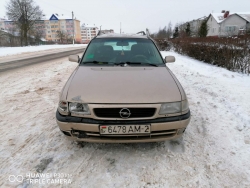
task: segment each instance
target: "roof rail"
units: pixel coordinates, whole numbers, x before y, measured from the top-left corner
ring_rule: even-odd
[[[99,30],[97,36],[102,34],[101,30]]]
[[[146,27],[146,33],[147,37],[150,37],[150,34],[148,29]]]
[[[135,34],[141,34],[145,35],[147,34],[143,31],[141,31]]]
[[[147,37],[150,37],[150,34],[148,29],[146,27],[146,33],[143,31],[141,31],[135,34],[140,34],[147,35]]]

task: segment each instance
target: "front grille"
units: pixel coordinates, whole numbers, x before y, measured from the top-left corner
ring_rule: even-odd
[[[96,108],[95,107],[94,112],[97,117],[106,118],[125,118],[123,119],[130,118],[140,118],[151,117],[155,114],[156,108]],[[121,117],[121,110],[124,109],[122,112],[128,112],[129,109],[130,114],[129,116],[125,114],[126,115],[122,115],[124,117]]]
[[[86,132],[78,130],[74,130],[73,134],[72,135],[77,137],[80,138],[92,138],[108,139],[121,140],[128,139],[133,140],[131,139],[137,140],[144,139],[157,138],[161,138],[172,137],[176,135],[177,131],[177,129],[171,129],[171,130],[153,131],[149,134],[140,134],[122,135],[102,135],[98,132]],[[74,134],[74,133],[79,133],[75,135]]]

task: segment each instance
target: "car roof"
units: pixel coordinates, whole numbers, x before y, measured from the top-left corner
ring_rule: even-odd
[[[96,38],[141,38],[148,39],[147,35],[135,34],[127,34],[111,33],[107,33],[109,34],[105,34],[97,35]]]

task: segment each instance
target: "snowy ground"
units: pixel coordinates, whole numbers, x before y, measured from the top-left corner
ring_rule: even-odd
[[[206,64],[172,52],[162,52],[163,56],[171,54],[176,56],[177,62],[169,65],[170,69],[174,72],[185,89],[189,100],[192,118],[182,140],[145,144],[94,144],[86,143],[79,145],[66,139],[57,127],[55,116],[59,93],[67,79],[77,65],[64,59],[5,72],[0,74],[0,162],[0,187],[69,187],[69,184],[44,184],[10,183],[8,179],[10,175],[20,175],[27,176],[27,173],[69,173],[72,181],[70,187],[194,187],[250,187],[250,77]]]
[[[16,54],[21,54],[29,52],[34,52],[48,50],[62,48],[67,48],[84,47],[88,45],[84,44],[78,44],[72,45],[74,44],[70,44],[66,45],[45,45],[35,46],[17,47],[0,47],[0,56],[4,56]]]

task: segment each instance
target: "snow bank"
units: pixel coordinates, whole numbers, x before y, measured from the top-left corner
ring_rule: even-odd
[[[85,47],[88,45],[86,44],[78,44],[72,45],[74,44],[70,44],[66,45],[46,45],[34,46],[16,47],[0,47],[0,56],[4,56],[8,55],[19,54],[27,52],[35,52],[40,51],[53,49],[66,48],[81,47],[81,46]]]

